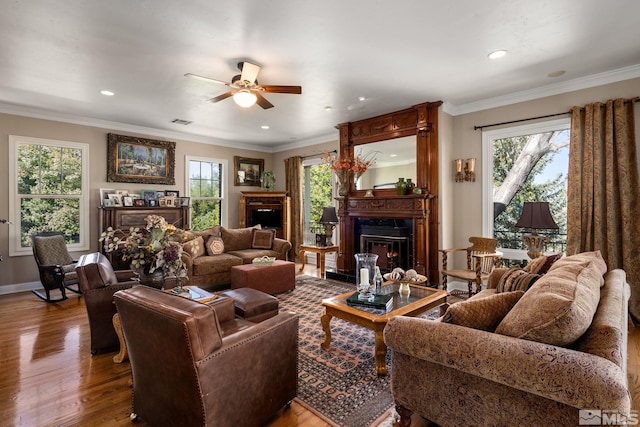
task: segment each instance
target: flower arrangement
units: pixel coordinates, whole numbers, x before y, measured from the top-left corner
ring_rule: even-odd
[[[357,154],[352,158],[338,158],[336,153],[325,151],[325,155],[322,159],[323,164],[328,164],[333,171],[339,174],[346,172],[350,172],[358,177],[364,173],[371,165],[375,163],[376,152],[371,152],[364,156]]]
[[[182,261],[182,243],[185,239],[185,232],[171,224],[167,224],[166,220],[162,217],[157,215],[150,215],[145,218],[146,222],[145,228],[131,228],[129,234],[123,238],[118,236],[121,232],[110,227],[101,234],[100,241],[104,243],[106,252],[112,252],[118,249],[122,251],[124,260],[130,260],[132,268],[141,270],[145,273],[151,273],[161,268],[166,276],[174,276],[179,279],[187,277],[186,267]]]

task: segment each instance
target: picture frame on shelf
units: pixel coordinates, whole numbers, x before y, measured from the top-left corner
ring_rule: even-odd
[[[145,201],[147,205],[150,200],[156,200],[156,191],[154,190],[141,190],[141,198]]]
[[[100,188],[102,189],[99,189],[100,198],[100,202],[101,206],[106,206],[105,204],[105,200],[108,200],[108,194],[112,194],[116,192],[116,190],[114,189],[106,189]]]
[[[190,197],[179,197],[179,207],[189,207],[190,205]]]
[[[165,192],[164,192],[166,197],[174,197],[178,198],[179,196],[179,191],[177,190],[165,190]]]
[[[108,198],[103,200],[103,206],[106,207],[111,207],[115,204],[113,204],[113,200]]]
[[[107,137],[107,182],[123,182],[149,184],[158,184],[175,185],[175,149],[176,143],[172,141],[164,141],[133,137],[109,133]]]
[[[137,198],[139,199],[134,199],[134,206],[139,207],[145,207],[146,205],[146,203],[144,199],[142,198]]]
[[[128,207],[132,207],[133,205],[133,199],[132,197],[127,195],[128,196],[123,196],[122,200],[123,206]]]
[[[166,194],[165,193],[164,191],[156,191],[155,196],[155,198],[159,200],[159,199],[164,198]]]
[[[152,207],[157,207],[158,205],[158,201],[155,199],[151,200],[148,200],[147,202],[147,206]]]
[[[112,194],[108,194],[108,199],[112,201],[112,206],[114,206],[118,207],[122,206],[122,196],[116,193],[110,193]]]
[[[164,207],[167,206],[167,198],[163,197],[157,199],[159,208],[160,207]]]
[[[175,197],[165,197],[167,207],[177,207],[177,200],[179,200]]]
[[[234,186],[260,186],[261,184],[260,180],[261,176],[264,171],[264,159],[257,159],[234,156]]]

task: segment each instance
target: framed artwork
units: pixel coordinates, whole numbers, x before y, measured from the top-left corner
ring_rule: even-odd
[[[149,205],[148,202],[152,200],[156,200],[156,194],[155,190],[142,190],[141,193],[141,198],[145,201],[147,205]]]
[[[114,193],[112,194],[108,194],[108,199],[112,201],[112,206],[118,206],[116,207],[122,206],[122,196],[119,194]]]
[[[264,169],[264,159],[254,159],[234,156],[234,182],[235,186],[260,186],[260,179]]]
[[[103,206],[107,206],[105,203],[105,201],[109,199],[108,194],[112,194],[116,192],[116,190],[114,189],[101,189],[99,190],[100,196],[100,204]]]
[[[141,207],[145,207],[146,205],[146,203],[144,199],[140,198],[136,199],[134,199],[134,206]]]
[[[132,137],[109,133],[107,137],[107,182],[121,182],[151,184],[160,184],[175,185],[175,142],[169,141],[163,141]]]
[[[123,201],[123,206],[128,207],[134,206],[133,205],[133,198],[129,196],[123,196],[122,203]]]
[[[182,207],[189,207],[190,205],[190,197],[180,197],[179,200],[179,206]]]

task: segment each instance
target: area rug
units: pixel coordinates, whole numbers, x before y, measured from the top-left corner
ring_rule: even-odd
[[[320,343],[326,338],[319,319],[323,313],[322,299],[344,293],[355,289],[354,285],[336,281],[319,279],[309,276],[297,276],[296,281],[296,289],[291,292],[277,295],[281,308],[293,311],[300,315],[299,325],[298,400],[333,425],[349,427],[364,427],[369,426],[386,412],[393,404],[390,388],[390,375],[379,377],[376,373],[373,353],[374,343],[374,333],[370,330],[334,317],[331,322],[332,339],[330,351],[321,350]],[[423,315],[432,318],[438,317],[439,310],[435,309]],[[390,363],[390,351],[386,361]]]

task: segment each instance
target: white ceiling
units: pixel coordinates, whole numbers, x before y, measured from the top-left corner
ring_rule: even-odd
[[[456,114],[640,76],[640,2],[636,0],[456,0],[406,0],[236,1],[218,0],[1,0],[0,25],[0,111],[141,132],[269,151],[337,138],[336,124],[382,114],[422,102],[442,100],[448,113]],[[237,73],[236,62],[247,59],[263,67],[257,79],[263,84],[302,85],[302,95],[265,94],[276,107],[241,109],[230,99],[213,104],[205,100],[227,91],[227,87],[184,77],[189,72],[228,81]],[[503,59],[489,60],[486,54],[499,48],[509,51]],[[175,118],[192,121],[188,126],[170,123]],[[547,74],[565,69],[563,76],[550,79]],[[116,92],[112,98],[99,94],[102,88]]]

